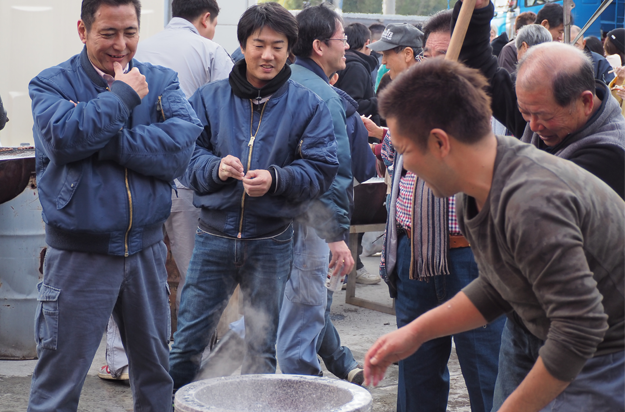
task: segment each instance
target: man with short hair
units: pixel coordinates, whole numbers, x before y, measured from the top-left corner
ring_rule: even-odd
[[[549,3],[544,6],[537,14],[535,23],[543,26],[550,32],[553,41],[562,42],[564,39],[564,17],[562,5],[555,3]],[[573,16],[571,16],[571,25],[573,22]]]
[[[277,348],[280,367],[283,373],[313,375],[320,375],[321,369],[317,355],[318,341],[324,338],[319,335],[325,324],[328,293],[325,286],[329,268],[333,269],[330,276],[342,276],[350,272],[354,262],[351,253],[344,240],[350,225],[349,217],[350,197],[348,192],[352,186],[350,146],[346,130],[346,117],[342,100],[329,84],[329,76],[345,67],[345,52],[347,45],[341,18],[325,5],[306,8],[296,16],[299,30],[298,39],[293,51],[298,60],[292,65],[292,80],[315,92],[325,103],[330,111],[334,134],[336,138],[339,170],[330,188],[311,207],[307,214],[295,223],[293,268],[286,286],[284,302],[280,314]],[[362,371],[350,353],[334,366],[334,373],[338,378],[362,381]],[[328,266],[330,251],[332,260]]]
[[[421,177],[402,166],[404,158],[393,145],[387,129],[383,131],[382,156],[392,178],[389,216],[386,229],[380,272],[388,283],[391,296],[395,298],[397,326],[401,328],[431,309],[444,304],[457,293],[478,277],[479,270],[468,242],[462,235],[457,223],[455,198],[437,199]],[[415,353],[399,362],[397,411],[446,411],[449,392],[449,374],[447,366],[451,352],[452,335],[428,343]],[[497,371],[497,358],[504,321],[500,319],[484,328],[453,335],[453,339],[473,411],[491,411]],[[424,58],[428,59],[445,56],[450,40],[451,11],[446,10],[433,15],[424,28],[425,41]],[[371,123],[363,118],[371,132]]]
[[[515,72],[518,61],[517,56],[517,46],[514,38],[504,46],[498,56],[498,65],[511,73]],[[514,37],[518,36],[518,33],[520,29],[535,22],[536,18],[536,14],[532,12],[523,12],[516,17],[514,27]]]
[[[178,73],[181,88],[188,99],[197,88],[211,81],[227,78],[233,65],[232,61],[225,50],[213,40],[219,7],[215,0],[174,0],[172,4],[173,17],[164,30],[139,43],[135,59],[170,68]],[[187,188],[175,178],[176,190],[172,192],[172,204],[171,213],[164,226],[169,242],[170,249],[180,276],[175,303],[175,319],[179,309],[181,292],[185,282],[188,265],[193,251],[195,232],[201,210],[193,205],[193,191]],[[123,380],[128,378],[128,361],[115,324],[111,317],[107,329],[106,365],[102,366],[98,376],[103,379]]]
[[[365,361],[365,383],[377,384],[390,364],[411,354],[426,342],[458,332],[481,327],[504,314],[516,312],[533,339],[527,340],[526,335],[503,332],[500,361],[508,366],[499,370],[498,379],[514,383],[514,390],[502,405],[494,405],[493,411],[620,410],[625,402],[624,309],[624,261],[622,251],[625,246],[625,203],[615,192],[594,176],[570,162],[545,153],[510,137],[495,136],[490,129],[490,103],[487,81],[478,71],[450,61],[436,59],[417,66],[389,87],[380,100],[380,109],[390,125],[394,145],[404,158],[404,165],[424,179],[437,196],[446,197],[457,193],[459,224],[470,242],[480,269],[480,276],[448,302],[426,313],[408,325],[379,339],[367,353]]]
[[[517,58],[520,62],[530,47],[543,43],[551,42],[551,35],[547,29],[540,25],[536,24],[532,24],[524,27],[518,32],[515,40],[517,52]],[[511,74],[512,79],[516,78],[516,68]]]
[[[169,69],[139,62],[133,59],[139,38],[140,4],[138,0],[83,0],[77,34],[85,45],[82,53],[59,65],[45,70],[32,80],[29,86],[34,123],[33,131],[37,156],[37,178],[48,247],[44,264],[44,280],[39,286],[39,306],[34,320],[39,359],[32,378],[29,411],[69,411],[77,409],[81,390],[111,313],[118,324],[133,372],[130,378],[136,411],[171,411],[172,381],[168,374],[169,311],[165,248],[162,227],[171,210],[171,183],[187,166],[201,125],[179,86],[176,73]]]
[[[238,23],[237,36],[245,59],[236,63],[228,79],[209,83],[198,90],[190,100],[205,128],[199,137],[189,166],[181,182],[195,191],[194,204],[202,208],[194,249],[182,294],[178,325],[170,355],[170,372],[176,389],[191,382],[199,369],[201,357],[237,284],[241,287],[245,328],[246,351],[241,373],[276,373],[275,348],[279,314],[285,287],[293,263],[293,220],[303,214],[310,204],[331,186],[338,167],[330,111],[315,94],[290,80],[291,70],[286,62],[298,34],[297,21],[287,10],[277,3],[264,3],[247,8]]]
[[[345,27],[345,33],[349,47],[345,52],[346,65],[345,69],[338,71],[339,78],[334,86],[344,91],[358,103],[358,113],[365,116],[369,116],[378,125],[380,121],[377,111],[377,98],[374,92],[371,80],[371,73],[376,69],[378,62],[377,58],[371,55],[371,49],[367,47],[371,42],[371,36],[368,28],[360,23],[353,23]]]

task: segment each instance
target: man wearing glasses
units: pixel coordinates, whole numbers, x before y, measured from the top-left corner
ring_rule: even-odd
[[[297,17],[299,33],[293,52],[298,59],[291,67],[292,72],[291,79],[314,91],[325,103],[330,110],[336,139],[339,168],[337,175],[330,189],[310,207],[309,212],[295,225],[293,269],[285,291],[285,297],[280,314],[277,348],[278,359],[282,372],[294,374],[319,375],[321,370],[317,354],[318,342],[323,339],[321,332],[331,326],[331,322],[324,330],[327,301],[326,279],[328,274],[329,251],[333,254],[329,267],[333,268],[331,276],[342,276],[350,272],[354,263],[351,253],[344,240],[350,225],[348,212],[350,204],[348,194],[352,183],[350,146],[346,131],[346,117],[342,100],[329,84],[327,79],[335,72],[345,68],[345,51],[348,47],[341,19],[335,12],[324,6],[306,8]],[[334,374],[357,384],[362,382],[363,374],[348,349],[341,347],[337,338]]]

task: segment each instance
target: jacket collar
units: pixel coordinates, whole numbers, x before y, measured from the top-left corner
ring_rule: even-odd
[[[192,23],[187,20],[183,18],[177,17],[173,17],[170,21],[165,28],[166,29],[184,29],[189,30],[194,33],[198,35],[200,35],[200,34],[197,29]]]
[[[325,73],[319,65],[313,60],[307,57],[297,57],[295,64],[303,67],[311,71],[321,78],[327,83],[329,84],[329,80]]]
[[[106,82],[97,72],[90,61],[87,52],[86,46],[84,46],[80,56],[81,65],[86,74],[89,78],[95,85],[103,88],[107,88],[109,86]],[[133,67],[133,59],[129,62],[128,71],[130,71]]]

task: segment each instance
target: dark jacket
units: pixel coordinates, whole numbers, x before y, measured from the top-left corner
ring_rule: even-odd
[[[614,73],[609,73],[612,71],[612,67],[608,61],[602,56],[597,53],[591,51],[587,48],[584,49],[585,54],[591,58],[593,64],[593,68],[595,79],[604,82],[607,86],[615,77]]]
[[[515,88],[508,72],[497,65],[497,60],[490,52],[488,43],[491,20],[493,16],[494,7],[491,2],[488,7],[474,10],[459,57],[467,66],[481,70],[489,81],[490,87],[489,93],[492,97],[491,107],[495,118],[507,127],[516,137],[528,142],[536,142],[536,146],[573,162],[601,179],[622,197],[625,193],[625,155],[622,142],[625,142],[625,120],[618,109],[618,103],[612,98],[606,85],[602,82],[596,81],[596,96],[603,101],[598,110],[581,129],[566,137],[560,145],[549,149],[538,142],[520,112],[518,108]],[[570,144],[577,141],[581,136],[587,139],[601,135],[601,139],[594,140],[592,145],[576,145],[576,150],[563,150]],[[452,28],[454,28],[462,2],[457,2],[453,13]],[[589,135],[590,130],[594,131]]]
[[[36,152],[36,167],[39,196],[46,225],[46,243],[57,249],[125,256],[134,254],[162,239],[162,224],[170,214],[173,179],[181,175],[189,162],[201,125],[179,86],[176,72],[166,68],[132,60],[129,68],[137,67],[146,78],[150,91],[143,99],[126,83],[115,81],[110,88],[93,67],[84,48],[82,53],[57,66],[44,70],[28,84],[34,122],[33,130]]]
[[[492,52],[494,56],[499,56],[500,53],[502,49],[509,41],[506,31],[493,40],[490,44],[491,44]]]
[[[362,115],[367,116],[371,115],[371,120],[379,125],[378,104],[376,95],[371,84],[371,72],[376,69],[378,63],[377,58],[357,51],[348,50],[345,52],[346,62],[346,68],[338,72],[339,78],[334,86],[344,91],[358,103],[358,112]]]
[[[328,189],[333,182],[338,166],[335,141],[330,113],[321,99],[310,91],[290,79],[274,93],[260,110],[253,107],[252,101],[235,96],[228,78],[202,86],[190,99],[191,104],[196,110],[204,129],[197,140],[195,150],[181,182],[195,191],[194,205],[202,208],[201,224],[213,232],[227,236],[248,239],[263,237],[279,233],[297,217],[304,213],[312,200],[318,197]],[[239,158],[245,171],[274,168],[276,177],[275,191],[259,197],[250,197],[245,194],[242,182],[231,178],[223,182],[218,176],[220,162],[227,154]]]

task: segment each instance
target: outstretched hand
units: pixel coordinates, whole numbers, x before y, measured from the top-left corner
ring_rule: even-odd
[[[377,386],[384,377],[387,367],[393,363],[406,358],[414,353],[421,345],[410,324],[379,338],[368,351],[365,357],[364,366],[364,385],[372,385]]]
[[[123,73],[123,68],[120,63],[114,62],[115,79],[123,82],[127,84],[132,87],[142,100],[146,96],[149,91],[147,82],[145,76],[140,73],[139,69],[135,67],[127,73]]]

